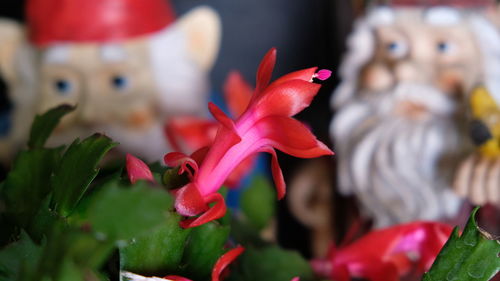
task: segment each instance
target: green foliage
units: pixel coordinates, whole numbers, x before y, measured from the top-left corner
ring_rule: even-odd
[[[281,249],[275,245],[260,249],[256,249],[252,247],[247,247],[244,253],[238,259],[236,266],[231,267],[231,274],[227,281],[252,281],[256,280],[263,281],[289,281],[294,277],[300,277],[300,281],[314,280],[314,275],[308,262],[301,257],[298,253]]]
[[[80,281],[84,281],[88,280],[85,275],[85,273],[80,266],[76,265],[72,260],[66,259],[64,259],[62,264],[60,273],[55,280]]]
[[[12,242],[0,250],[0,280],[14,280],[18,281],[39,280],[55,281],[64,280],[105,280],[99,271],[108,260],[117,247],[125,245],[129,240],[154,231],[164,226],[165,221],[169,221],[178,228],[179,217],[172,214],[173,200],[168,191],[150,186],[143,181],[131,186],[120,177],[122,167],[114,167],[106,172],[103,179],[95,180],[99,172],[98,165],[109,150],[117,144],[108,138],[97,134],[89,137],[81,142],[76,140],[63,155],[64,147],[49,149],[43,147],[51,131],[63,115],[71,111],[71,107],[63,106],[54,109],[41,116],[37,116],[32,128],[29,144],[29,149],[19,154],[5,180],[0,185],[0,206],[4,207],[0,216],[0,225],[2,229],[2,244],[9,240]],[[93,184],[93,192],[87,192],[88,187]],[[176,259],[181,260],[181,250]]]
[[[93,274],[103,263],[109,256],[113,249],[113,241],[108,240],[97,237],[87,229],[78,228],[75,226],[66,224],[62,221],[57,221],[52,227],[47,236],[47,243],[43,246],[43,250],[37,263],[37,268],[33,271],[24,271],[23,276],[30,276],[27,280],[38,280],[44,277],[50,280],[81,280],[88,274]],[[70,279],[70,272],[73,276]]]
[[[179,188],[183,186],[189,182],[189,180],[186,174],[179,175],[179,167],[168,169],[163,173],[162,179],[162,182],[166,189],[174,189]]]
[[[252,246],[257,248],[261,248],[269,245],[271,243],[262,239],[258,230],[245,219],[239,218],[233,218],[231,221],[231,236],[234,240],[243,245],[248,246]]]
[[[22,151],[14,162],[12,169],[8,174],[1,194],[6,206],[6,216],[25,228],[30,223],[33,217],[38,211],[43,201],[51,191],[50,181],[55,165],[59,161],[61,149],[49,149],[38,148],[26,151]]]
[[[476,208],[472,213],[461,236],[457,228],[455,228],[447,242],[437,257],[429,272],[424,275],[423,281],[457,280],[467,280],[484,281],[489,280],[495,276],[500,270],[500,240],[495,240],[490,234],[479,228],[475,220],[475,215],[479,208]]]
[[[183,260],[185,276],[189,277],[195,280],[208,280],[213,267],[218,258],[225,252],[224,246],[229,236],[230,227],[221,225],[217,222],[210,222],[194,228],[191,233],[187,244],[184,251]]]
[[[178,271],[179,266],[184,252],[184,248],[188,234],[191,232],[191,229],[183,229],[179,226],[180,216],[172,212],[167,217],[163,224],[156,229],[141,236],[136,237],[126,246],[120,249],[120,264],[122,269],[128,271],[144,275],[153,276],[163,276]]]
[[[167,167],[163,165],[159,162],[158,161],[153,163],[148,164],[149,167],[153,175],[154,180],[157,182],[161,183],[163,180],[163,176],[170,168]]]
[[[62,105],[57,107],[50,110],[44,114],[36,116],[31,128],[30,135],[28,143],[28,147],[32,149],[37,148],[42,148],[48,138],[63,116],[69,113],[75,109],[73,106],[67,105]]]
[[[29,225],[25,228],[28,233],[33,240],[38,243],[47,235],[47,233],[51,228],[53,224],[57,222],[61,218],[49,208],[50,196],[47,197],[42,203],[38,211],[33,217]]]
[[[171,213],[172,199],[166,191],[150,187],[142,182],[130,187],[126,187],[110,184],[92,194],[90,199],[84,200],[85,206],[77,210],[78,217],[67,220],[56,218],[45,228],[46,243],[42,244],[37,256],[30,254],[29,250],[41,246],[31,247],[33,243],[23,234],[20,240],[12,244],[0,251],[0,277],[7,267],[6,280],[42,280],[43,276],[51,280],[84,280],[89,274],[97,276],[99,269],[109,258],[116,246],[124,244],[126,240],[149,233],[161,228],[166,219],[176,218]],[[28,268],[19,265],[28,257],[37,266]],[[27,245],[26,240],[32,243]],[[177,219],[172,224],[177,223]]]
[[[241,203],[241,209],[250,223],[252,225],[259,230],[263,229],[267,226],[274,215],[276,202],[276,195],[274,189],[266,178],[262,176],[255,176],[253,179],[250,187],[243,192],[240,203]]]
[[[7,246],[0,251],[0,281],[18,280],[22,268],[27,268],[33,269],[41,253],[41,247],[35,244],[26,233],[22,230],[19,240]]]
[[[148,186],[146,182],[139,182],[129,188],[124,187],[117,183],[109,184],[92,196],[86,211],[86,220],[98,235],[109,239],[120,240],[128,240],[149,232],[163,224],[165,220],[171,215],[170,211],[173,206],[173,199],[167,192],[161,189]]]
[[[75,140],[64,154],[55,171],[51,182],[54,192],[51,205],[57,213],[65,217],[69,215],[72,211],[98,173],[97,165],[108,151],[118,144],[107,137],[99,134],[94,134],[83,141]]]

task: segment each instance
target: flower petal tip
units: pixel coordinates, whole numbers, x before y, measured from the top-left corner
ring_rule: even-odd
[[[217,261],[213,268],[212,273],[212,281],[219,281],[221,280],[221,276],[223,272],[228,266],[231,263],[239,256],[244,252],[245,248],[239,245],[238,246],[230,250],[221,256]]]
[[[176,209],[178,213],[188,216],[193,216],[202,213],[199,217],[191,218],[180,221],[179,224],[182,228],[190,228],[195,227],[220,218],[224,216],[226,212],[226,207],[224,197],[218,193],[214,193],[207,196],[203,199],[199,193],[191,187],[183,187],[187,191],[180,195],[185,198],[177,197],[176,204]],[[209,207],[209,203],[216,203]]]
[[[126,168],[129,179],[132,184],[134,184],[139,180],[146,180],[154,183],[154,179],[151,171],[147,165],[141,160],[130,154],[126,154]]]
[[[327,145],[322,142],[318,140],[317,143],[318,147],[322,150],[324,154],[323,155],[327,156],[331,156],[335,155],[335,152],[328,147]]]

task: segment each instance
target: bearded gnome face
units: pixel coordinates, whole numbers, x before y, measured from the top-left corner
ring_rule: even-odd
[[[95,36],[84,27],[82,33],[90,33],[86,37],[64,40],[65,33],[55,31],[62,39],[47,42],[42,36],[33,35],[35,43],[39,42],[39,99],[37,111],[42,112],[63,103],[75,105],[77,109],[63,119],[49,143],[54,145],[69,142],[76,137],[85,137],[97,131],[104,133],[121,143],[121,148],[125,151],[136,154],[151,161],[157,160],[170,149],[163,132],[163,128],[167,119],[172,116],[185,115],[203,115],[208,101],[208,74],[218,50],[220,34],[220,26],[218,17],[214,11],[207,7],[199,7],[175,21],[169,18],[162,22],[159,29],[142,34],[135,34],[134,25],[129,27],[131,34],[123,38],[114,38],[115,34],[112,29],[103,37]],[[136,1],[110,0],[95,4],[99,13],[108,2],[118,2],[124,6],[130,5],[131,9],[122,13],[135,13],[140,3]],[[144,5],[157,9],[163,7],[164,1],[147,0]],[[32,0],[33,10],[39,4],[52,1]],[[72,6],[80,4],[67,2],[67,12],[76,8]],[[119,36],[122,29],[128,26],[107,27],[115,29]],[[38,17],[33,16],[33,32],[37,31],[35,23]],[[123,15],[125,24],[129,24],[128,15]],[[49,32],[38,29],[39,33]]]
[[[431,11],[424,12],[418,9],[402,10],[392,19],[393,23],[383,24],[373,29],[375,44],[373,57],[361,70],[359,83],[362,91],[373,92],[386,91],[391,89],[399,83],[404,82],[422,83],[434,87],[451,98],[460,99],[466,89],[470,89],[477,81],[481,74],[479,62],[481,59],[478,48],[469,27],[459,19],[451,19],[447,22],[438,15],[434,15]]]
[[[337,151],[339,165],[338,178],[340,191],[346,194],[354,194],[359,200],[362,209],[367,216],[374,219],[375,226],[379,227],[419,219],[440,219],[453,216],[459,205],[459,201],[449,188],[456,159],[464,150],[463,136],[460,125],[467,93],[476,85],[484,82],[493,62],[485,62],[488,51],[481,46],[477,30],[486,26],[491,37],[498,38],[495,29],[477,12],[466,12],[458,9],[437,7],[428,9],[408,7],[395,9],[383,8],[374,9],[365,18],[358,22],[349,42],[350,51],[345,58],[341,73],[343,81],[332,97],[333,106],[336,113],[331,125],[331,132]]]

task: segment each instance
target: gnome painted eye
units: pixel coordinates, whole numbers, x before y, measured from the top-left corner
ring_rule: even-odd
[[[57,93],[64,96],[69,94],[73,90],[73,86],[71,82],[67,80],[63,79],[56,79],[54,83],[54,87]]]
[[[391,41],[386,44],[386,49],[389,55],[394,58],[400,58],[406,55],[408,50],[408,47],[406,43],[402,41]]]
[[[123,75],[116,75],[112,77],[111,80],[112,87],[120,91],[124,90],[128,88],[130,83],[129,83],[129,78]]]
[[[441,41],[436,44],[436,49],[439,53],[444,54],[449,54],[453,52],[455,48],[454,44],[448,41]]]

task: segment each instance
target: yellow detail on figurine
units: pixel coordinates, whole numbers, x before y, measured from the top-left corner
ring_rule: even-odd
[[[470,104],[473,120],[470,127],[470,135],[475,145],[478,146],[478,150],[482,156],[486,156],[495,157],[500,156],[500,108],[488,91],[485,87],[479,86],[474,89],[470,97]]]

